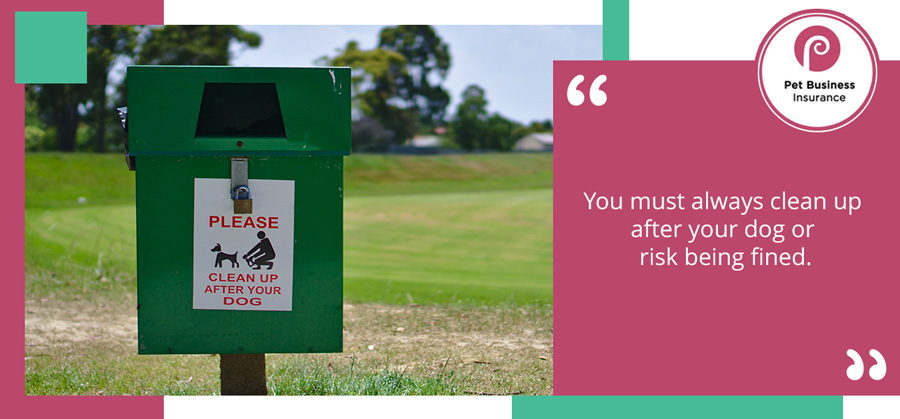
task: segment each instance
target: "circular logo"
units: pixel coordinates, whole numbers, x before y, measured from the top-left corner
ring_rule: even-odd
[[[840,54],[840,42],[834,32],[823,26],[811,26],[802,31],[796,39],[794,47],[795,54],[798,61],[807,71],[813,71],[818,72],[830,69],[837,61]]]
[[[761,93],[769,109],[782,121],[795,128],[809,132],[826,132],[841,128],[854,120],[865,110],[873,95],[877,80],[877,52],[869,36],[856,22],[837,12],[826,10],[806,10],[791,15],[783,19],[771,29],[761,44],[757,55],[758,79]]]

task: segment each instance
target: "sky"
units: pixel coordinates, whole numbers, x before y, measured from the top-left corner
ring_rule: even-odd
[[[601,26],[454,26],[435,26],[436,32],[450,48],[451,67],[443,84],[452,96],[448,114],[454,114],[463,90],[470,84],[476,84],[485,89],[489,112],[498,112],[505,117],[523,123],[552,119],[552,60],[599,60],[602,56]],[[333,56],[351,40],[358,41],[362,49],[376,48],[381,26],[242,26],[262,36],[262,43],[258,49],[235,50],[232,64],[238,66],[312,66],[319,57]]]

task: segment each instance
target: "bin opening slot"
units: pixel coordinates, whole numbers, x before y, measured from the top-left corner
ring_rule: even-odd
[[[286,138],[284,123],[274,83],[205,83],[196,130],[194,138],[209,137],[217,137],[221,138],[238,137]]]

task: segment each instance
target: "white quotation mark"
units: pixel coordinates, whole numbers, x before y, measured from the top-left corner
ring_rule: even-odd
[[[871,349],[869,353],[872,358],[876,360],[876,364],[869,368],[869,375],[872,379],[877,381],[883,379],[886,374],[886,362],[884,358],[878,350]]]
[[[847,349],[847,356],[853,360],[853,364],[846,369],[847,377],[854,381],[861,379],[865,371],[864,363],[859,353],[852,349]],[[885,359],[880,352],[875,349],[871,349],[868,354],[876,361],[875,365],[871,366],[869,370],[869,374],[870,378],[877,381],[882,379],[885,377],[887,368]]]
[[[578,90],[578,86],[586,79],[583,75],[576,75],[570,82],[567,89],[567,99],[572,106],[579,106],[583,104],[585,98],[583,93]],[[597,106],[603,106],[607,101],[607,95],[604,91],[600,90],[600,86],[607,81],[607,75],[599,75],[591,84],[589,92],[591,103]]]
[[[852,349],[847,349],[847,356],[853,360],[853,364],[847,368],[847,377],[854,381],[859,380],[863,376],[865,368],[861,357],[856,351]]]

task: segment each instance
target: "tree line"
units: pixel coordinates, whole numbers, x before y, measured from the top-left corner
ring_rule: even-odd
[[[354,151],[384,151],[394,144],[402,144],[419,134],[440,134],[444,147],[470,150],[511,150],[516,140],[530,133],[552,131],[552,121],[534,122],[526,126],[495,113],[488,113],[485,89],[474,84],[466,88],[453,117],[447,115],[451,95],[441,86],[452,66],[450,48],[430,25],[402,25],[383,28],[380,32],[378,46],[370,50],[360,49],[358,41],[350,41],[333,56],[320,58],[316,64],[352,67],[352,138]],[[115,108],[127,104],[127,80],[110,74],[124,65],[230,65],[233,51],[258,47],[262,41],[260,35],[235,26],[161,26],[95,25],[88,27],[87,84],[49,84],[27,85],[25,98],[25,145],[27,150],[94,151],[101,152],[122,150],[125,140]]]

